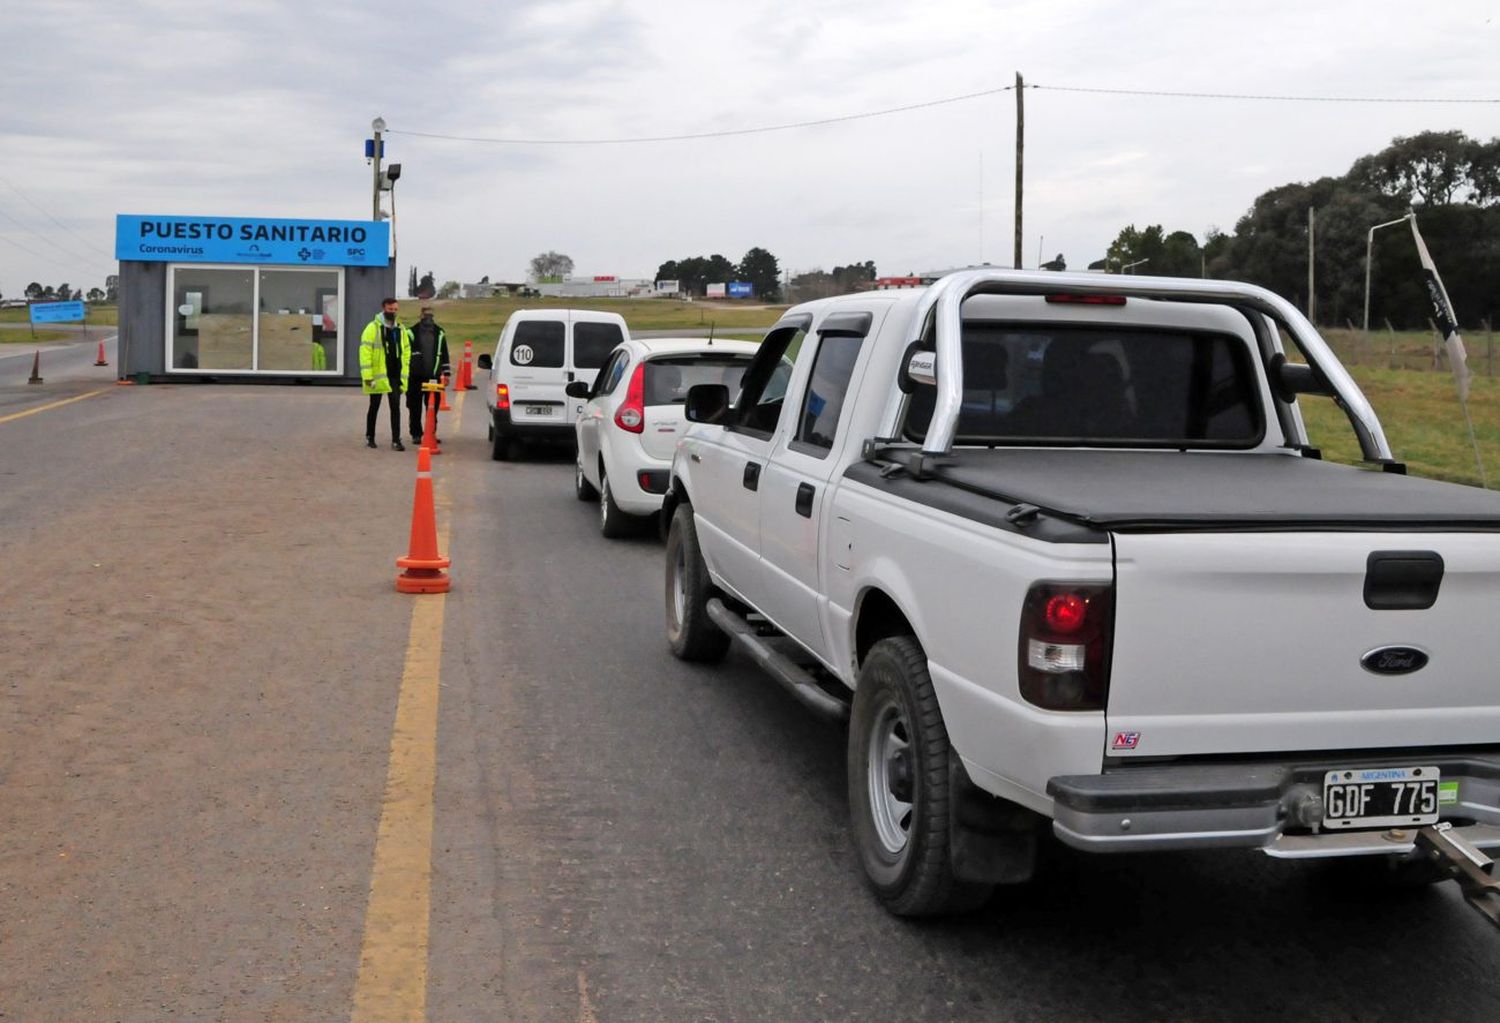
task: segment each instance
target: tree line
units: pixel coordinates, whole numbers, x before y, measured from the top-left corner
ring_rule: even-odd
[[[96,303],[118,301],[118,278],[114,275],[107,277],[105,287],[92,287],[88,289],[74,288],[67,282],[56,285],[49,285],[34,281],[29,283],[23,292],[26,299],[33,302],[44,301],[70,301],[83,300]]]
[[[1365,287],[1365,249],[1368,229],[1413,211],[1463,325],[1471,327],[1500,318],[1500,148],[1500,138],[1483,142],[1458,131],[1432,131],[1395,139],[1384,150],[1358,158],[1345,174],[1278,186],[1257,197],[1229,235],[1211,228],[1202,242],[1185,230],[1164,231],[1161,225],[1125,227],[1091,269],[1118,271],[1137,263],[1132,272],[1159,275],[1236,279],[1262,285],[1306,309],[1308,293],[1308,210],[1313,208],[1314,291],[1316,318],[1324,323],[1362,322]],[[1389,321],[1398,328],[1421,328],[1427,321],[1425,288],[1409,228],[1402,226],[1375,233],[1371,271],[1371,324]]]
[[[780,299],[781,287],[779,263],[773,254],[761,247],[751,247],[738,263],[733,263],[721,254],[716,253],[706,257],[698,256],[662,262],[656,272],[654,281],[677,280],[680,293],[703,296],[708,284],[741,281],[751,283],[756,298],[773,301]]]

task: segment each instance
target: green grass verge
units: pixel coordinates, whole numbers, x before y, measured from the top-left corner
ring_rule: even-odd
[[[29,332],[8,330],[0,331],[0,344],[20,346],[34,343],[76,339],[81,340],[93,340],[83,338],[82,334],[66,331],[39,329],[35,333],[35,338]]]

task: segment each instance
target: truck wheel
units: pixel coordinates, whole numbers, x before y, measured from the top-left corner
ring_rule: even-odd
[[[711,621],[707,612],[707,602],[713,594],[712,585],[699,547],[691,505],[679,504],[673,513],[666,540],[666,582],[665,603],[667,636],[673,654],[680,659],[690,661],[716,661],[725,656],[731,639]]]
[[[598,492],[585,476],[580,455],[575,459],[575,494],[579,501],[587,502],[595,500],[598,496]]]
[[[960,881],[954,875],[950,854],[949,773],[950,747],[922,649],[911,636],[882,639],[871,648],[860,671],[849,724],[847,770],[853,839],[868,879],[879,900],[895,915],[909,917],[962,913],[976,908],[989,897],[993,886]]]
[[[599,491],[600,523],[601,534],[607,538],[622,538],[631,534],[634,524],[633,519],[620,509],[613,496],[607,474],[601,469],[601,479]]]

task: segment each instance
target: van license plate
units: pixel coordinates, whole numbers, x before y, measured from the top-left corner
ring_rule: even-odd
[[[1401,827],[1429,825],[1438,821],[1440,771],[1435,767],[1349,769],[1325,772],[1323,827],[1333,829]]]
[[[552,406],[544,405],[525,405],[524,410],[527,415],[540,416],[550,416],[552,413]]]

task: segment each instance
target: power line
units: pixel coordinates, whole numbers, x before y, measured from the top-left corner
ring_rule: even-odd
[[[10,245],[65,272],[71,273],[79,269],[77,265],[68,266],[55,257],[34,250],[4,235],[0,235],[0,241]]]
[[[1027,88],[1060,92],[1161,97],[1293,102],[1388,104],[1500,104],[1500,98],[1432,98],[1327,96],[1224,93],[1091,87],[1054,86],[1042,84],[1027,84]]]
[[[99,261],[97,257],[82,254],[62,245],[54,239],[29,227],[0,206],[0,217],[14,224],[23,231],[46,243],[69,260],[83,264],[90,269],[97,269],[105,265]],[[63,266],[53,257],[54,265]],[[23,247],[12,240],[12,244],[19,248]]]
[[[412,130],[388,129],[386,133],[444,140],[504,145],[616,145],[697,140],[751,135],[792,130],[879,117],[955,103],[1012,91],[1014,86],[1008,86],[879,110],[769,126],[657,136],[563,139],[503,138],[464,136]]]
[[[82,236],[59,220],[27,194],[6,178],[0,177],[0,181],[7,185],[8,187],[40,212],[57,226],[85,244],[90,249],[105,256],[112,261],[114,255],[97,246],[93,241]]]

